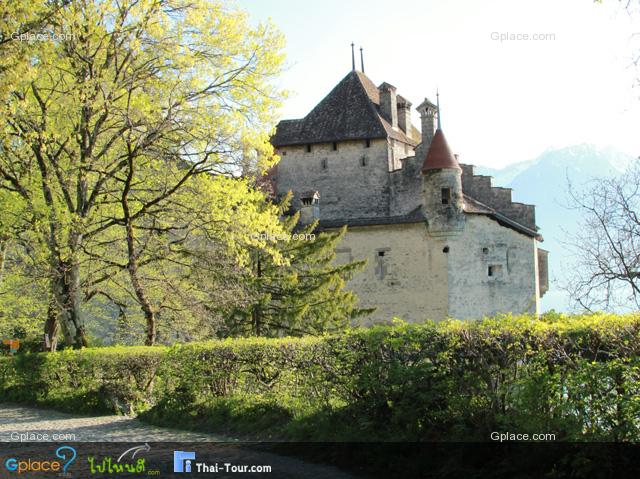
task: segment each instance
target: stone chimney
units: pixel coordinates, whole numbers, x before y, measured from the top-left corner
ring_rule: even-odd
[[[437,107],[426,98],[417,108],[418,111],[421,117],[422,150],[426,153],[434,137],[435,125],[435,118],[437,114]]]
[[[299,220],[301,224],[306,225],[310,224],[319,218],[319,202],[320,196],[318,191],[313,190],[311,191],[303,192],[300,196],[300,218]]]
[[[397,103],[396,88],[385,82],[379,86],[380,98],[380,107],[382,115],[391,125],[394,128],[398,128],[398,118]]]
[[[401,95],[397,95],[397,104],[398,126],[407,136],[411,137],[411,103],[403,97]]]

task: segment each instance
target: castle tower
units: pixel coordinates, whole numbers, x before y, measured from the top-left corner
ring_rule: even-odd
[[[446,236],[460,231],[464,228],[465,216],[463,210],[462,169],[453,155],[439,124],[426,154],[422,169],[422,196],[430,233],[439,236]]]

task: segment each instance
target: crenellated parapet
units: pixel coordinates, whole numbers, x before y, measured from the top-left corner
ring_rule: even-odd
[[[511,189],[502,187],[492,186],[491,181],[492,177],[483,175],[476,175],[474,172],[474,165],[461,164],[462,172],[462,187],[465,194],[490,207],[505,216],[536,232],[535,206],[518,202],[512,201]]]

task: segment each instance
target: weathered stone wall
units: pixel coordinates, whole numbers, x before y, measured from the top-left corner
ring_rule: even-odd
[[[402,162],[402,168],[393,172],[390,176],[390,193],[391,198],[390,211],[392,216],[404,215],[412,211],[422,203],[421,193],[422,189],[422,179],[421,170],[422,162],[415,156],[410,156],[401,160]]]
[[[467,215],[464,231],[460,235],[450,238],[448,271],[449,275],[449,314],[453,317],[460,319],[474,318],[503,312],[524,313],[522,312],[538,313],[539,305],[537,259],[537,246],[535,240],[508,228],[502,227],[496,222],[482,215]]]
[[[426,319],[441,320],[446,318],[471,319],[503,313],[539,313],[537,246],[535,240],[500,225],[487,217],[479,215],[467,215],[464,231],[450,236],[430,236],[424,223],[379,226],[351,227],[338,249],[337,262],[368,259],[367,269],[357,275],[347,286],[359,296],[362,307],[378,307],[377,311],[364,320],[364,324],[387,322],[396,316],[410,322],[420,322]],[[487,273],[492,266],[492,277]]]
[[[446,234],[453,231],[461,231],[464,227],[465,219],[465,215],[462,210],[463,206],[461,180],[461,174],[459,170],[453,169],[438,169],[436,170],[430,170],[423,174],[423,183],[422,196],[428,223],[429,232],[433,235],[442,234]],[[443,204],[442,199],[442,188],[448,188],[450,195],[448,204]]]
[[[351,260],[367,259],[368,263],[365,270],[357,275],[348,285],[358,296],[363,307],[378,307],[377,311],[372,315],[364,319],[364,324],[388,322],[395,316],[410,322],[421,322],[427,319],[439,320],[447,317],[447,254],[442,251],[445,244],[444,240],[428,238],[425,225],[421,223],[381,226],[351,227],[338,248],[337,259],[340,263]]]
[[[279,195],[290,190],[296,191],[317,190],[320,194],[320,217],[325,220],[388,216],[389,212],[389,142],[385,139],[371,139],[368,148],[364,140],[338,142],[335,152],[331,143],[313,144],[309,153],[304,145],[282,147],[276,151],[282,157],[278,165],[276,182]]]
[[[395,140],[391,139],[389,144],[390,152],[389,171],[396,171],[402,168],[403,159],[414,154],[414,149],[411,145]]]
[[[548,256],[549,252],[541,248],[537,248],[538,258],[538,269],[539,285],[540,297],[543,297],[549,288],[549,279]]]

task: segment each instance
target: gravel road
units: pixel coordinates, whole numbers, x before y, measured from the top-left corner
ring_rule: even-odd
[[[0,403],[0,455],[4,457],[13,454],[17,457],[42,455],[43,447],[53,450],[63,443],[71,443],[78,451],[78,462],[74,465],[76,474],[67,477],[84,477],[89,472],[86,455],[107,455],[104,442],[125,442],[129,444],[113,446],[125,450],[138,444],[150,444],[150,451],[144,452],[149,464],[158,464],[159,477],[183,477],[183,474],[174,475],[170,463],[174,448],[181,448],[182,444],[160,445],[153,442],[172,443],[192,443],[188,446],[197,451],[198,458],[206,458],[209,462],[213,456],[217,463],[228,462],[235,464],[266,464],[272,467],[272,473],[254,474],[215,474],[215,477],[240,477],[244,476],[287,479],[300,478],[318,479],[322,478],[353,479],[357,477],[330,466],[309,463],[299,459],[275,454],[222,436],[158,427],[145,424],[134,418],[119,416],[105,416],[89,417],[36,408]],[[19,434],[40,435],[39,439],[47,438],[48,444],[21,441]],[[42,473],[32,476],[28,471],[19,477],[43,477]],[[212,476],[208,474],[191,474],[191,476]]]

